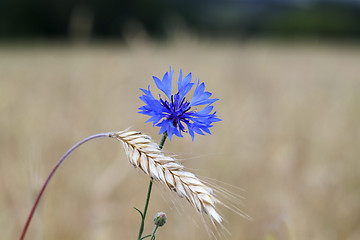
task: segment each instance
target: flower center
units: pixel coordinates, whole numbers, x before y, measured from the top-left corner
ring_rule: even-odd
[[[165,113],[167,114],[166,119],[173,122],[174,127],[179,127],[181,131],[185,132],[185,127],[181,124],[180,120],[181,121],[185,123],[189,123],[189,120],[187,119],[187,115],[186,113],[191,109],[190,104],[184,97],[181,100],[179,93],[175,93],[177,94],[171,96],[171,101],[169,102],[166,100],[164,100],[160,97],[161,104],[166,108],[166,112]]]

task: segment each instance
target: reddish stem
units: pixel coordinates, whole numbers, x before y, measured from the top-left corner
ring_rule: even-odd
[[[19,240],[23,240],[25,237],[28,228],[35,211],[39,203],[41,197],[46,187],[50,181],[56,171],[59,167],[70,154],[78,147],[84,143],[93,139],[103,137],[110,137],[111,133],[101,133],[99,134],[93,135],[82,140],[68,150],[61,158],[57,163],[46,180],[38,195],[30,213],[28,217],[25,225],[22,232],[21,236]]]

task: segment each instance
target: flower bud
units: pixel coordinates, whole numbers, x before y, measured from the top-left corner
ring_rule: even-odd
[[[154,224],[160,227],[164,225],[166,223],[167,217],[165,213],[163,212],[159,212],[155,215],[154,220]]]

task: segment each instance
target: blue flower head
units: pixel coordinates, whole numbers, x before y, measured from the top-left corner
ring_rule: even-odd
[[[186,77],[182,78],[182,69],[180,73],[177,85],[178,85],[176,94],[172,94],[172,80],[173,72],[170,66],[170,71],[165,73],[162,80],[154,76],[153,76],[156,86],[165,94],[165,98],[159,94],[159,99],[154,98],[150,90],[150,85],[147,90],[145,89],[140,89],[144,94],[139,98],[146,104],[139,108],[139,113],[151,116],[152,117],[145,122],[153,122],[153,126],[157,126],[161,128],[159,134],[166,132],[171,140],[173,134],[179,137],[183,137],[182,132],[188,132],[194,141],[195,132],[202,135],[205,133],[211,134],[209,128],[213,126],[213,122],[222,121],[216,116],[216,112],[212,112],[213,108],[212,104],[219,99],[210,99],[211,93],[205,91],[205,84],[198,81],[197,78],[193,83],[191,80],[191,72]],[[195,89],[192,98],[186,96],[195,85]],[[202,106],[202,110],[197,110],[196,106]]]

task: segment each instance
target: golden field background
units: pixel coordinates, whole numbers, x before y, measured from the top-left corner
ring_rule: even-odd
[[[230,189],[244,196],[242,209],[254,219],[249,221],[229,211],[223,211],[231,234],[228,239],[315,239],[320,240],[345,239],[360,240],[360,47],[347,44],[293,43],[269,42],[239,43],[232,41],[205,41],[185,38],[171,43],[153,43],[137,40],[122,46],[114,43],[87,45],[0,45],[0,227],[1,239],[18,239],[35,197],[51,169],[64,152],[78,141],[92,134],[129,128],[142,131],[159,141],[158,129],[145,122],[148,118],[136,112],[141,105],[139,88],[155,87],[151,76],[162,77],[171,64],[175,71],[176,80],[181,67],[185,73],[191,72],[206,84],[206,90],[213,92],[213,96],[220,99],[215,105],[219,116],[223,121],[214,125],[211,136],[196,136],[194,143],[189,136],[166,143],[164,150],[185,160],[184,165],[203,175],[240,187],[245,190]],[[82,146],[63,164],[48,187],[32,222],[26,239],[79,239],[95,240],[118,239],[136,239],[141,216],[131,207],[143,208],[149,178],[134,169],[127,161],[121,144],[111,139],[97,139]],[[160,209],[168,214],[168,223],[158,231],[157,239],[209,239],[196,212],[183,201],[180,205],[173,195],[168,194],[158,184],[153,190],[145,233],[152,231],[152,218]]]

